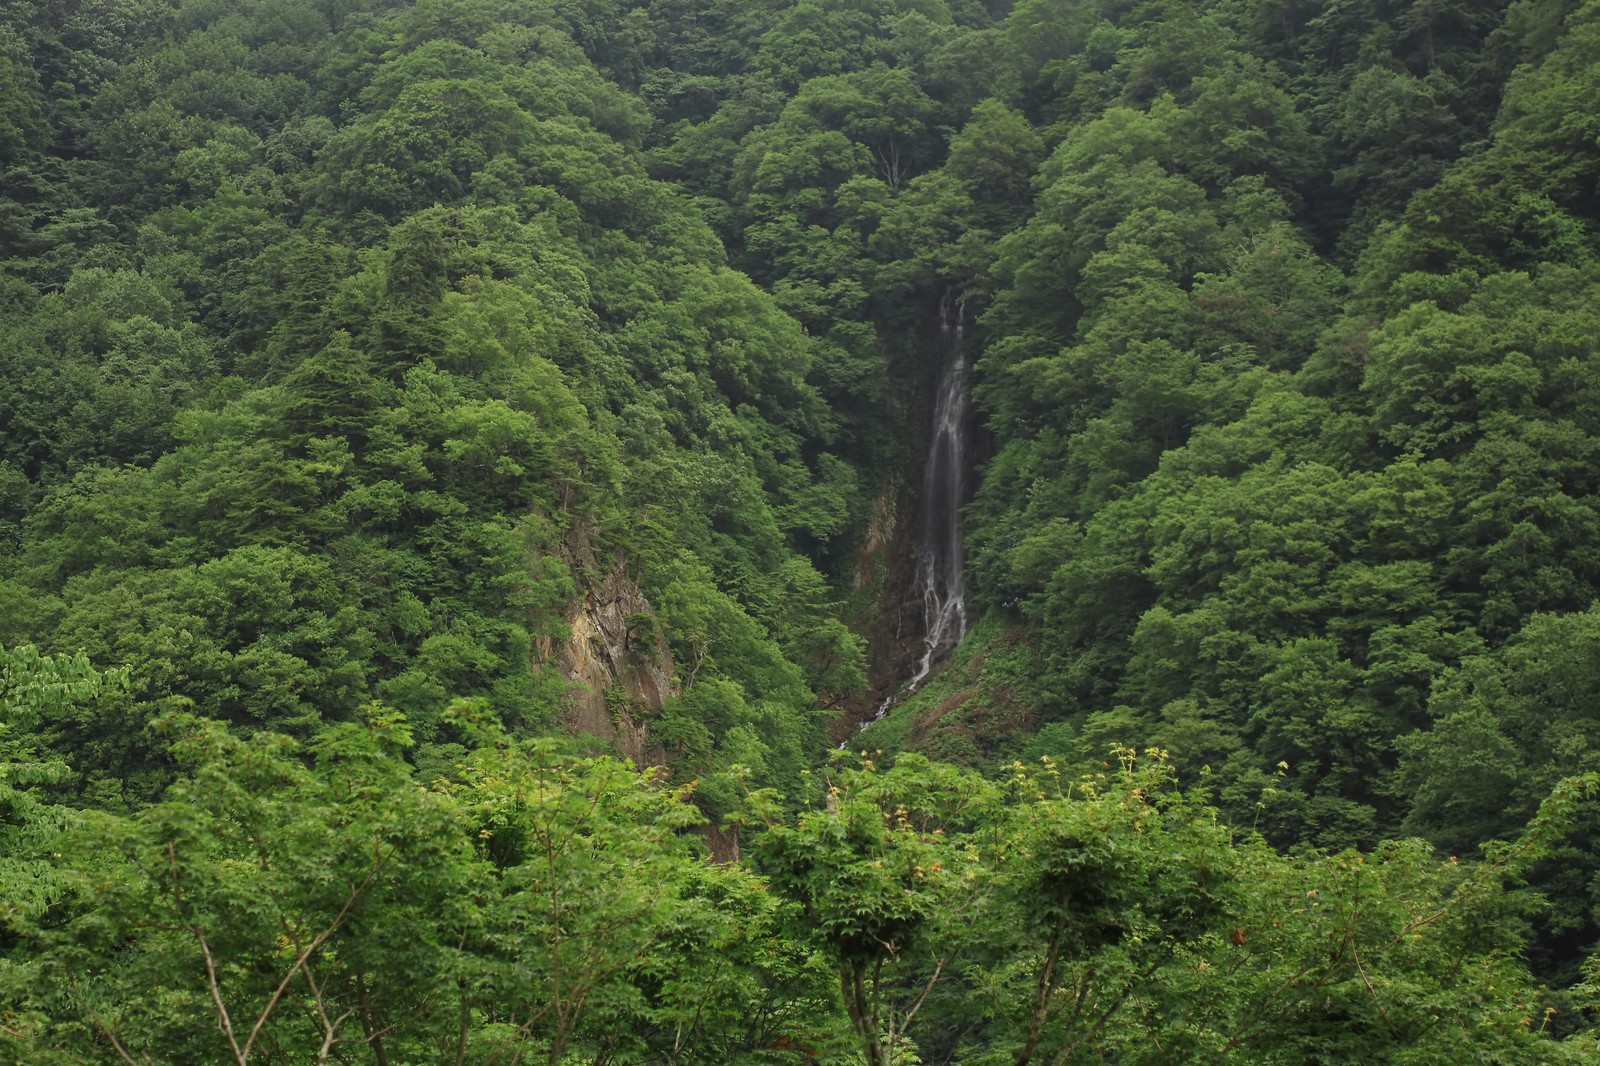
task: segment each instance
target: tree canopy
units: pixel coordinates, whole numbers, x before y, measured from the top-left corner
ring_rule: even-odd
[[[1283,2],[1164,0],[38,0],[0,10],[0,1058],[22,1062],[597,1062],[1582,1061],[1593,1054],[1597,888],[1594,718],[1600,702],[1600,204],[1594,98],[1600,7],[1594,0]],[[905,692],[923,637],[914,583],[929,418],[945,361],[971,373],[973,498],[961,512],[971,634]]]

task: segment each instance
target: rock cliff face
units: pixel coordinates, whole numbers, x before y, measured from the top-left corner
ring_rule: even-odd
[[[832,730],[834,742],[846,739],[875,714],[914,671],[922,639],[921,604],[915,582],[916,544],[915,529],[906,516],[915,514],[915,506],[904,483],[885,487],[873,501],[873,514],[856,556],[852,584],[855,628],[867,638],[869,692],[840,703],[841,713]]]
[[[653,609],[619,559],[599,581],[581,583],[584,593],[566,619],[571,634],[563,644],[551,649],[556,667],[573,686],[564,721],[569,732],[582,733],[610,740],[619,754],[633,760],[638,767],[665,764],[665,753],[650,744],[648,718],[677,692],[674,663],[663,634],[654,623]]]
[[[651,605],[627,571],[624,561],[618,559],[599,582],[579,582],[584,594],[566,618],[570,634],[564,643],[543,649],[572,687],[563,721],[568,733],[589,735],[609,742],[616,752],[641,768],[667,765],[666,751],[649,740],[649,721],[668,699],[679,694],[674,662]],[[738,831],[707,824],[700,827],[713,863],[737,862],[740,856]]]

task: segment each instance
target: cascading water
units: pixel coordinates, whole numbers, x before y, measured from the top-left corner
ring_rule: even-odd
[[[962,347],[964,307],[954,288],[947,288],[941,299],[936,339],[941,370],[928,441],[928,449],[921,487],[916,582],[922,600],[923,650],[916,671],[902,690],[885,697],[861,729],[883,717],[897,696],[916,692],[943,656],[958,645],[966,634],[965,589],[965,562],[960,512],[971,496],[972,440],[969,373]]]
[[[939,347],[944,363],[930,431],[926,464],[922,483],[917,582],[923,605],[924,652],[907,689],[913,693],[923,683],[940,657],[958,645],[966,634],[965,589],[965,562],[960,513],[969,498],[971,462],[970,389],[967,364],[961,348],[963,308],[952,289],[947,289],[940,304]]]

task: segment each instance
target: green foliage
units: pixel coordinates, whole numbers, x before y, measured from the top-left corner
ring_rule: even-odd
[[[790,950],[758,950],[772,932],[775,904],[748,873],[705,867],[680,831],[700,820],[683,790],[667,790],[611,759],[580,760],[561,755],[553,743],[516,744],[465,703],[455,710],[472,744],[449,781],[419,782],[402,757],[412,738],[400,716],[371,706],[367,722],[329,729],[305,750],[273,733],[240,741],[217,724],[179,715],[163,721],[189,774],[160,801],[130,819],[94,814],[57,840],[46,872],[66,890],[7,916],[23,948],[0,967],[9,1006],[0,1041],[4,1061],[62,1062],[105,1054],[121,1061],[295,1061],[353,1056],[362,1061],[490,1061],[533,1054],[557,1061],[573,1050],[645,1062],[660,1054],[733,1062],[775,1043],[795,1044],[809,1012],[827,1013],[805,959]],[[772,1007],[765,1019],[748,1016],[746,1007],[765,998]],[[7,858],[24,849],[7,837]]]
[[[1521,1061],[1578,1061],[1526,1019],[1541,1003],[1512,956],[1522,897],[1506,891],[1558,845],[1596,786],[1594,775],[1560,781],[1516,842],[1495,847],[1481,866],[1435,860],[1420,842],[1290,859],[1236,838],[1197,797],[1176,791],[1163,753],[1113,752],[1114,763],[1069,783],[1049,758],[1037,776],[1015,763],[999,783],[909,754],[886,769],[843,756],[819,779],[817,803],[785,814],[767,792],[746,797],[747,814],[768,820],[755,842],[766,881],[737,866],[707,867],[685,832],[702,820],[684,788],[673,789],[610,758],[574,759],[551,740],[516,742],[479,703],[460,701],[449,712],[466,741],[446,778],[419,780],[403,757],[413,738],[402,717],[370,705],[363,722],[331,727],[305,748],[277,733],[240,740],[220,724],[177,714],[161,721],[187,774],[162,800],[129,817],[94,812],[51,834],[41,871],[59,890],[8,912],[0,975],[9,1005],[0,1039],[4,1061],[303,1061],[495,1061],[510,1056],[603,1056],[619,1061],[788,1061],[847,1056],[846,1032],[869,1063],[911,1062],[921,1053],[980,1061],[1163,1061],[1172,1050],[1271,1063],[1289,1047],[1297,1058],[1428,1061],[1476,1050]],[[23,716],[96,694],[92,671],[9,652],[7,714]],[[11,833],[2,838],[7,863],[38,845]]]
[[[586,62],[563,26],[532,9],[509,14],[449,4],[379,10],[347,24],[318,11],[252,11],[231,20],[190,5],[182,40],[117,73],[94,161],[116,168],[145,140],[114,214],[136,242],[91,229],[51,244],[88,243],[68,258],[19,261],[21,275],[62,290],[6,304],[6,471],[6,536],[27,541],[5,576],[26,608],[7,621],[6,638],[45,640],[133,666],[134,684],[122,704],[59,726],[56,743],[95,755],[85,788],[109,787],[105,765],[163,773],[141,730],[172,692],[184,691],[204,715],[309,737],[378,694],[408,713],[425,752],[455,742],[440,717],[452,694],[490,694],[508,724],[547,729],[564,709],[553,654],[591,555],[617,551],[651,562],[642,580],[660,588],[685,549],[710,564],[709,592],[751,596],[772,571],[804,576],[798,549],[821,553],[845,534],[856,484],[851,464],[824,449],[836,426],[811,382],[812,342],[767,296],[729,270],[699,218],[670,190],[648,180],[629,149],[640,133],[638,106]],[[835,598],[809,585],[803,610],[740,635],[749,657],[796,661],[836,693],[861,684],[859,644],[829,617]],[[777,686],[741,675],[792,773],[814,700],[784,664]],[[659,411],[672,433],[623,455],[622,424]],[[251,72],[231,87],[214,76],[235,66]]]
[[[48,723],[64,715],[74,705],[90,702],[127,680],[121,671],[98,673],[83,656],[43,656],[30,644],[0,649],[0,892],[6,902],[0,913],[0,944],[9,948],[21,927],[36,919],[58,900],[66,887],[51,857],[60,832],[73,820],[71,812],[46,801],[41,789],[65,779],[71,771],[64,759],[38,747],[35,737]]]
[[[1600,588],[1594,81],[1600,6],[1572,1],[1320,5],[940,0],[528,0],[45,0],[0,11],[0,636],[0,885],[5,891],[0,1041],[17,1060],[234,1061],[260,1059],[710,1061],[1538,1061],[1578,1047],[1546,1038],[1517,950],[1559,985],[1579,985],[1595,937],[1591,813],[1559,844],[1539,806],[1594,771],[1595,603]],[[917,640],[895,602],[915,565],[906,521],[934,372],[956,336],[974,376],[981,489],[964,515],[975,627],[967,648],[867,736],[960,763],[831,770],[814,798],[831,714],[858,719]],[[751,788],[785,793],[758,850],[771,883],[694,857],[701,833],[726,858]],[[550,739],[585,713],[570,676],[611,694],[595,726],[656,773],[562,755]],[[1063,761],[1000,786],[976,775],[1023,749]],[[1161,760],[1100,764],[1107,744],[1172,750],[1188,795]],[[1521,879],[1552,901],[1538,914],[1500,888]],[[178,765],[149,730],[159,720],[183,735]]]
[[[868,1062],[909,1062],[936,1055],[988,1063],[1136,1061],[1233,1056],[1245,1061],[1431,1061],[1485,1050],[1524,1061],[1578,1061],[1527,1020],[1538,1000],[1498,995],[1518,982],[1511,926],[1520,898],[1504,890],[1555,849],[1595,786],[1592,777],[1567,780],[1555,789],[1523,835],[1477,867],[1437,861],[1422,842],[1394,843],[1368,856],[1351,851],[1284,859],[1257,843],[1242,844],[1198,798],[1176,791],[1163,753],[1120,751],[1100,770],[1069,782],[1051,758],[1037,776],[1016,763],[1003,786],[907,755],[882,772],[871,757],[827,775],[822,806],[766,829],[759,852],[775,888],[796,901],[839,974],[847,1012]]]

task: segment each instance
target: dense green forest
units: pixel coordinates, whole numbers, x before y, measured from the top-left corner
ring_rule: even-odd
[[[1005,1063],[1520,1063],[1600,1060],[1600,118],[1600,1],[1525,0],[19,0],[0,15],[0,1063]],[[933,398],[952,358],[971,366],[973,499],[964,501],[967,639],[909,686],[928,626],[914,589]]]

